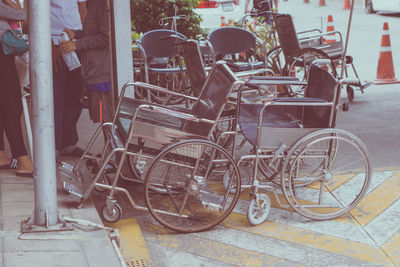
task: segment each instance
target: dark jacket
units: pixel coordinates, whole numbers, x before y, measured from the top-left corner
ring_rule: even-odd
[[[82,67],[82,77],[87,84],[97,84],[111,81],[111,65],[109,43],[109,21],[107,0],[88,0],[88,11],[83,24],[83,31],[76,31],[76,47],[77,51],[81,51],[82,55],[81,61]]]

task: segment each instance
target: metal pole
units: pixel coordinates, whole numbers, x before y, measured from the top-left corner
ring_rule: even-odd
[[[340,77],[338,78],[342,79],[344,75],[344,73],[346,66],[346,58],[348,46],[349,37],[350,35],[350,31],[352,20],[353,13],[354,7],[354,0],[352,0],[349,17],[348,25],[345,42],[344,52],[342,56],[342,63]]]
[[[118,98],[122,88],[125,83],[133,81],[133,68],[131,24],[130,0],[109,0],[109,4],[111,15],[110,17],[111,21],[110,28],[111,34],[112,68],[114,94],[115,92],[116,94],[115,98]],[[127,94],[127,96],[134,97],[133,91],[132,94]]]
[[[29,72],[30,76],[32,107],[33,145],[33,154],[36,173],[35,174],[35,208],[33,220],[33,225],[47,227],[52,226],[58,223],[57,197],[56,174],[55,149],[54,114],[52,68],[51,45],[50,22],[50,0],[28,0],[29,14],[29,38],[30,46],[29,50],[30,58]]]

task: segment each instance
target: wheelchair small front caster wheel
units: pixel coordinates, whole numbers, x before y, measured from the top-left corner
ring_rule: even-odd
[[[349,101],[349,102],[353,102],[354,100],[354,88],[353,90],[352,86],[348,85],[346,86],[347,96],[347,97]]]
[[[250,202],[249,208],[247,214],[248,221],[253,225],[258,225],[262,223],[266,220],[270,210],[271,206],[271,201],[268,195],[262,194],[257,195],[259,199],[259,203],[257,203],[257,199],[253,198]]]
[[[118,221],[121,217],[122,213],[122,209],[119,204],[115,203],[114,203],[111,211],[108,210],[107,205],[104,205],[102,209],[102,213],[101,213],[104,220],[110,223],[113,223]]]
[[[349,111],[349,104],[348,103],[344,103],[341,105],[341,109],[345,112]]]

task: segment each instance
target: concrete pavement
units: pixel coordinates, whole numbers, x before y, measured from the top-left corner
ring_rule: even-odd
[[[0,267],[21,267],[25,266],[46,267],[60,266],[65,267],[117,267],[122,265],[118,255],[119,251],[115,249],[106,230],[88,225],[89,224],[103,225],[91,199],[85,203],[81,209],[77,209],[78,203],[76,197],[69,195],[58,186],[58,210],[60,218],[71,218],[75,220],[82,220],[82,223],[67,223],[71,230],[67,231],[36,233],[21,233],[21,222],[26,220],[34,213],[34,179],[17,177],[14,170],[0,170],[0,177]],[[96,126],[91,123],[85,110],[80,121],[83,137],[81,143],[86,142],[91,135],[91,130]]]
[[[0,198],[1,202],[0,211],[0,253],[1,255],[0,266],[9,267],[38,266],[36,267],[51,266],[75,267],[80,266],[121,266],[120,262],[109,238],[105,230],[85,225],[72,225],[71,231],[50,232],[40,233],[27,233],[21,234],[21,222],[29,218],[34,210],[34,184],[32,178],[23,178],[15,176],[14,171],[0,171]],[[76,200],[61,190],[58,190],[58,209],[60,217],[65,217],[84,220],[101,225],[101,221],[91,200],[80,209],[76,209],[77,205]]]

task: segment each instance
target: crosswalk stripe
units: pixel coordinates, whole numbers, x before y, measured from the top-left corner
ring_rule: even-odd
[[[239,266],[257,266],[278,265],[283,262],[287,262],[286,260],[270,256],[254,251],[240,248],[215,241],[204,239],[192,234],[171,234],[160,226],[148,223],[146,223],[144,227],[153,234],[145,236],[149,242],[154,242],[161,244],[165,247],[174,249],[175,250],[193,254],[197,256],[204,257],[212,260],[234,265]]]
[[[120,236],[120,251],[124,259],[128,266],[152,266],[152,262],[147,248],[146,243],[141,232],[140,226],[135,218],[131,218],[127,219],[124,219],[112,224],[106,222],[105,225],[114,228],[118,229]]]
[[[351,216],[347,215],[342,216],[343,218],[347,218],[347,221],[343,219],[340,221],[335,220],[319,221],[310,220],[297,213],[275,208],[272,207],[265,223],[269,223],[269,221],[294,227],[297,229],[305,229],[317,233],[333,236],[339,238],[348,239],[357,242],[369,245],[376,245],[371,239],[370,236],[363,231],[361,226],[355,223],[350,223],[352,220]],[[235,207],[234,212],[239,214],[246,215],[248,208],[248,202],[239,200]],[[347,234],[350,232],[352,233],[351,235]]]
[[[369,194],[360,202],[358,206],[351,211],[350,212],[356,219],[360,224],[364,226],[374,219],[377,216],[381,213],[389,206],[397,200],[400,196],[400,170],[384,182],[378,187]]]
[[[245,216],[237,214],[232,214],[220,224],[228,227],[255,234],[259,234],[268,237],[272,237],[281,240],[311,247],[357,259],[383,265],[391,265],[390,261],[384,253],[379,249],[375,247],[348,240],[322,234],[307,230],[268,221],[258,226],[250,226]]]
[[[396,266],[400,266],[400,250],[399,246],[400,242],[400,231],[398,231],[395,235],[391,236],[393,237],[387,241],[382,247],[383,251],[389,256],[395,265]]]

